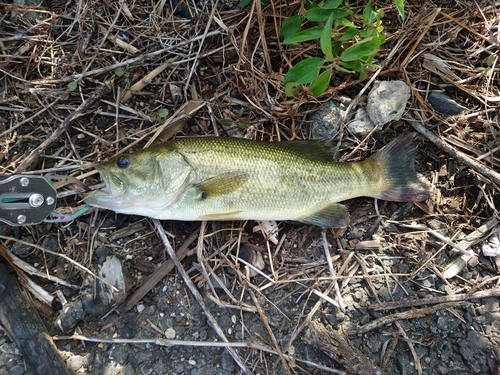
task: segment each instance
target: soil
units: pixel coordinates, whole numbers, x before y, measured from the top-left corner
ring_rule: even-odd
[[[352,136],[344,128],[334,141],[346,161],[362,160],[404,131],[413,131],[414,118],[465,158],[483,161],[479,170],[422,134],[417,136],[417,169],[435,185],[435,194],[429,202],[404,204],[361,198],[346,202],[352,218],[347,229],[330,230],[294,223],[280,223],[276,243],[257,229],[257,222],[215,222],[201,223],[161,222],[172,246],[205,305],[201,305],[175,266],[158,280],[134,303],[126,303],[170,257],[151,219],[94,210],[70,222],[17,227],[0,224],[3,247],[28,264],[77,286],[76,290],[33,275],[31,279],[55,298],[50,306],[32,298],[69,369],[76,374],[243,374],[228,350],[218,345],[223,341],[206,315],[210,313],[250,373],[259,374],[500,374],[499,257],[485,256],[482,247],[498,228],[498,183],[486,172],[498,169],[498,101],[484,99],[498,97],[498,10],[488,2],[426,2],[425,6],[406,4],[406,19],[401,22],[393,2],[373,2],[385,9],[384,26],[388,37],[377,61],[385,64],[379,80],[403,80],[413,88],[405,116],[365,138]],[[0,154],[4,173],[66,174],[81,178],[88,186],[100,183],[92,167],[121,151],[140,150],[153,136],[158,143],[179,132],[183,135],[241,136],[262,140],[309,139],[309,116],[328,100],[343,95],[354,98],[366,84],[345,73],[337,73],[328,92],[316,99],[305,90],[288,99],[281,86],[290,61],[299,61],[306,45],[311,55],[319,51],[319,42],[284,47],[276,42],[275,26],[300,10],[299,2],[252,3],[241,10],[236,2],[219,2],[214,12],[210,2],[181,2],[183,12],[173,15],[169,3],[163,8],[145,2],[97,3],[85,1],[45,4],[39,18],[22,18],[23,8],[0,2],[3,55],[0,66]],[[107,288],[68,259],[96,273],[113,256],[120,261],[127,300],[115,296],[108,302],[99,292]],[[17,346],[0,326],[0,375],[34,374]],[[427,82],[442,89],[468,110],[457,117],[433,112],[420,86]],[[423,67],[426,52],[442,57],[458,77],[453,83]],[[176,59],[148,85],[134,91],[133,99],[119,101],[125,90],[172,57]],[[80,207],[79,190],[68,190],[59,205]],[[52,139],[55,129],[77,111],[59,138]],[[78,113],[81,103],[100,91],[91,106]],[[350,6],[362,15],[363,3],[354,1]],[[465,265],[452,272],[450,266],[461,262]],[[178,250],[188,242],[186,255]],[[123,45],[137,46],[138,53]]]

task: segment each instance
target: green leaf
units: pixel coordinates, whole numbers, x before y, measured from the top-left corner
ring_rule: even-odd
[[[395,5],[402,20],[404,21],[405,17],[404,6],[404,0],[394,0]]]
[[[284,84],[285,93],[287,97],[290,97],[295,95],[298,91],[297,84],[296,84],[293,82],[289,82]]]
[[[352,22],[344,18],[340,18],[335,20],[334,25],[335,28],[339,28],[343,26],[350,28],[356,28],[356,25]]]
[[[167,108],[163,108],[159,109],[157,114],[159,118],[164,118],[168,116],[169,112]]]
[[[282,39],[286,39],[298,33],[300,29],[300,27],[302,23],[302,17],[298,15],[287,18],[283,23],[280,31],[280,35],[279,35]]]
[[[372,24],[377,21],[377,17],[378,13],[372,10],[372,0],[370,0],[367,4],[363,11],[363,20],[364,18],[363,26],[369,25]]]
[[[221,125],[225,126],[229,126],[233,125],[233,121],[230,119],[221,119],[220,121]]]
[[[333,19],[333,14],[331,14],[329,18],[324,27],[324,29],[320,39],[320,43],[321,49],[325,56],[326,60],[333,61],[334,58],[332,52],[332,43],[331,39]]]
[[[493,66],[494,63],[496,58],[495,55],[492,54],[491,56],[490,54],[486,60],[486,65],[490,67]]]
[[[382,43],[383,43],[382,38],[374,37],[370,37],[354,44],[342,52],[341,57],[340,55],[342,61],[352,61],[360,59],[365,56],[372,55],[377,53]]]
[[[251,0],[241,0],[238,5],[241,9],[242,8],[248,5],[249,3],[250,5]]]
[[[238,127],[240,128],[238,129],[244,130],[250,127],[250,122],[245,120],[241,120],[243,121],[239,121]]]
[[[118,77],[119,77],[123,76],[125,72],[123,68],[119,67],[114,70],[114,74]]]
[[[318,96],[325,92],[328,87],[330,80],[332,72],[332,70],[331,69],[327,69],[316,78],[312,83],[310,87],[310,89],[312,92],[314,96]]]
[[[311,40],[320,39],[324,28],[323,26],[316,26],[311,28],[301,31],[294,35],[285,39],[282,43],[283,44],[293,44]]]
[[[301,61],[291,68],[290,68],[285,77],[284,84],[291,82],[302,84],[309,83],[313,81],[318,75],[318,70],[324,65],[325,61],[324,59],[317,57],[313,57]]]
[[[343,18],[353,13],[351,10],[343,9],[324,9],[319,7],[315,7],[308,10],[305,15],[307,19],[313,22],[326,22],[333,13],[333,19],[338,19]]]
[[[343,0],[327,0],[322,7],[322,8],[327,9],[331,9],[336,8],[340,5],[341,5]]]
[[[358,32],[358,29],[355,27],[349,27],[339,40],[342,41],[350,40],[356,36]]]
[[[334,56],[338,56],[339,54],[339,52],[342,46],[342,42],[340,41],[336,41],[332,43],[332,53]]]
[[[362,67],[360,62],[358,61],[360,60],[356,60],[354,61],[341,61],[341,65],[348,69],[352,72],[353,71],[360,71]]]
[[[70,81],[72,82],[68,83],[68,87],[67,85],[69,91],[74,91],[76,90],[78,85],[76,81]]]
[[[244,112],[245,110],[243,106],[242,109],[241,107],[238,113],[238,117],[241,118],[244,114]]]
[[[359,80],[361,81],[365,81],[363,80],[367,79],[368,75],[363,67],[359,72]]]

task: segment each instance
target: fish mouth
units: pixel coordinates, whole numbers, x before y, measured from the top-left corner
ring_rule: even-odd
[[[104,208],[110,208],[113,202],[118,203],[119,199],[123,196],[126,190],[125,186],[122,180],[117,176],[112,173],[98,167],[96,168],[100,174],[101,178],[105,185],[104,189],[95,190],[88,193],[84,194],[83,199],[86,203],[92,206]]]

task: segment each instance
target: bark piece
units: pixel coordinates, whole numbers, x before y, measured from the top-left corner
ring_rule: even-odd
[[[26,362],[35,374],[67,375],[71,374],[46,329],[38,313],[32,306],[28,295],[20,289],[15,277],[4,263],[0,262],[0,322],[8,333],[11,338],[16,342],[22,353]]]

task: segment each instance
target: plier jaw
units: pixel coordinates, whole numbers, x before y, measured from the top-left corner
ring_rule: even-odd
[[[50,181],[41,176],[31,175],[13,175],[11,176],[0,176],[0,220],[10,225],[27,225],[38,224],[45,220],[55,209],[57,201],[57,193]]]

